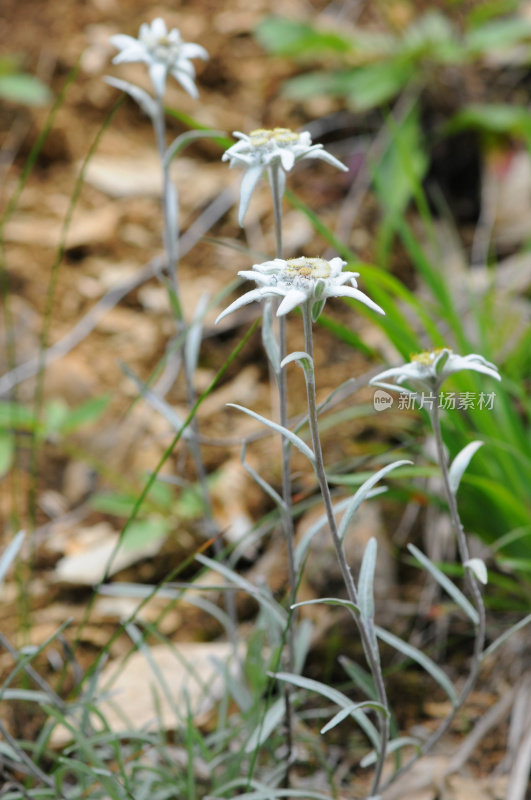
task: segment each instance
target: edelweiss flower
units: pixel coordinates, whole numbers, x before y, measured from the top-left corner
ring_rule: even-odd
[[[386,379],[393,378],[398,385],[408,382],[418,391],[438,392],[442,384],[450,375],[463,370],[472,370],[489,375],[497,380],[501,380],[496,366],[477,354],[471,354],[463,357],[454,353],[448,348],[442,348],[431,351],[426,351],[412,356],[410,363],[383,371],[370,380],[371,384],[393,389],[394,385],[385,383]]]
[[[252,194],[260,178],[267,168],[278,167],[277,172],[281,197],[285,189],[285,173],[290,171],[297,162],[306,158],[318,158],[344,171],[349,169],[334,157],[324,150],[322,144],[312,145],[311,134],[306,131],[299,134],[287,128],[275,128],[271,130],[259,129],[252,131],[249,135],[236,131],[232,134],[240,140],[230,147],[222,156],[223,161],[230,161],[230,167],[241,166],[246,170],[242,180],[239,213],[239,223],[242,224]]]
[[[218,317],[216,322],[241,307],[266,297],[277,296],[283,297],[277,312],[277,316],[283,316],[296,307],[308,301],[319,305],[319,314],[327,298],[343,296],[358,300],[379,313],[384,314],[383,310],[367,296],[357,288],[356,278],[360,274],[341,270],[346,263],[338,256],[328,261],[321,258],[301,257],[287,260],[277,259],[254,265],[252,270],[238,272],[240,276],[256,282],[258,287],[244,294],[225,309]]]
[[[143,23],[140,28],[138,39],[122,34],[111,36],[111,43],[121,51],[113,59],[114,64],[139,61],[148,64],[149,73],[156,93],[160,98],[164,94],[167,75],[171,74],[193,98],[198,98],[198,92],[194,82],[195,70],[190,58],[208,59],[208,52],[198,44],[184,42],[177,27],[168,32],[164,19],[156,18],[150,25]]]

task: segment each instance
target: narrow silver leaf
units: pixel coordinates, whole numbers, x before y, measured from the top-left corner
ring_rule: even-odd
[[[377,711],[389,717],[389,713],[385,707],[379,703],[370,701],[363,701],[359,703],[353,703],[350,707],[342,708],[320,731],[321,735],[332,729],[347,717],[353,715],[358,710],[366,708]]]
[[[349,600],[337,598],[326,597],[324,598],[318,598],[305,601],[301,601],[290,606],[293,609],[309,605],[324,604],[341,606],[346,608],[356,614],[359,614],[359,607],[357,606]]]
[[[466,560],[463,565],[467,568],[469,568],[478,580],[484,585],[486,585],[488,581],[488,575],[487,568],[484,561],[482,559],[475,557]]]
[[[25,536],[25,532],[21,530],[15,536],[8,545],[0,557],[0,586],[8,570],[20,550]]]
[[[263,719],[253,732],[250,737],[245,746],[245,753],[252,753],[255,749],[263,744],[269,737],[272,732],[277,729],[285,716],[286,704],[285,698],[282,695],[269,709]]]
[[[377,542],[375,538],[371,537],[368,542],[362,559],[359,576],[358,597],[361,616],[365,620],[373,620],[374,616],[374,603],[373,584],[377,553]]]
[[[227,578],[233,584],[239,587],[255,598],[264,609],[269,611],[283,630],[286,623],[286,613],[282,607],[257,587],[252,584],[233,570],[221,563],[207,557],[201,554],[197,554],[195,558],[198,562]]]
[[[483,445],[482,441],[477,440],[470,443],[463,448],[454,459],[449,470],[449,482],[451,491],[455,495],[457,492],[462,477],[468,466],[471,459],[478,449]]]
[[[412,737],[401,737],[391,740],[387,743],[386,752],[387,756],[406,746],[412,746],[419,752],[421,748],[421,743],[416,739]],[[377,755],[375,751],[373,751],[362,758],[360,762],[360,767],[366,767],[376,763]]]
[[[274,502],[278,507],[285,510],[286,506],[283,499],[273,487],[255,471],[253,467],[250,466],[246,460],[246,442],[244,441],[242,445],[241,454],[240,458],[242,465],[253,479]]]
[[[153,120],[157,114],[157,103],[149,93],[137,86],[133,84],[123,80],[105,75],[104,81],[110,85],[129,94],[146,114]]]
[[[375,727],[361,708],[353,709],[351,700],[344,694],[321,682],[298,675],[287,673],[275,673],[274,677],[279,680],[284,681],[301,688],[316,692],[336,704],[343,708],[348,708],[353,717],[364,731],[375,748],[378,749],[380,737]]]
[[[276,376],[278,376],[281,368],[280,361],[280,351],[274,328],[273,306],[271,298],[266,298],[263,308],[262,317],[262,339],[263,345]]]
[[[379,638],[397,650],[423,667],[428,674],[430,674],[446,693],[454,706],[458,704],[458,697],[455,689],[453,685],[441,668],[431,660],[428,656],[418,649],[382,628],[376,625],[376,632]]]
[[[186,369],[191,379],[196,371],[200,351],[202,338],[203,320],[207,309],[209,298],[209,294],[205,292],[201,296],[197,304],[194,314],[192,322],[188,329],[185,342],[186,358]]]
[[[312,464],[315,462],[315,457],[311,449],[298,436],[288,429],[266,418],[259,414],[237,404],[229,403],[228,407],[234,408],[243,412],[285,437],[304,455],[309,459]]]
[[[192,142],[202,138],[211,138],[222,137],[225,135],[223,132],[214,130],[190,130],[192,131],[187,131],[177,136],[167,149],[164,158],[164,163],[166,167],[169,164],[177,154],[181,152],[186,146]]]
[[[424,554],[413,544],[409,544],[408,549],[415,557],[454,600],[467,615],[476,626],[479,622],[479,617],[478,613],[467,598],[455,584]]]
[[[299,364],[305,373],[313,373],[314,369],[314,365],[313,358],[307,353],[303,351],[295,351],[285,357],[281,362],[280,367],[283,368],[288,364],[292,362]]]
[[[341,540],[344,538],[350,523],[357,510],[361,504],[369,495],[370,491],[381,478],[389,472],[400,466],[414,463],[408,460],[400,460],[387,465],[379,470],[367,479],[358,489],[352,498],[348,507],[340,523],[338,532]]]
[[[483,661],[491,655],[506,641],[514,634],[528,625],[531,624],[531,614],[528,615],[511,627],[497,638],[482,654],[481,659]]]

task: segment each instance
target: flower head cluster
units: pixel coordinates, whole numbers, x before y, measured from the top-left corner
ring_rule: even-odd
[[[121,51],[113,58],[113,63],[142,62],[147,64],[151,80],[158,98],[164,94],[168,73],[172,75],[192,97],[197,98],[198,92],[194,82],[195,76],[195,69],[190,59],[195,58],[208,59],[208,52],[198,44],[184,42],[177,27],[168,31],[163,19],[157,18],[150,24],[142,24],[137,39],[124,34],[118,34],[110,38],[112,44]]]
[[[338,256],[328,261],[321,258],[301,257],[285,260],[279,258],[259,264],[254,264],[252,270],[238,272],[240,276],[256,282],[258,286],[240,297],[230,305],[218,316],[217,321],[243,306],[267,297],[277,296],[283,298],[277,310],[277,316],[282,316],[303,303],[319,304],[321,309],[327,298],[344,296],[356,299],[382,315],[384,311],[366,295],[357,288],[356,278],[360,274],[341,270],[346,263]]]
[[[394,388],[392,384],[385,383],[389,379],[394,379],[397,385],[407,382],[413,386],[416,391],[438,392],[442,384],[450,375],[463,370],[471,370],[491,376],[497,380],[501,380],[497,367],[478,354],[470,354],[464,357],[453,353],[449,347],[427,351],[411,356],[411,361],[400,367],[396,367],[383,371],[371,379],[370,383],[387,388]]]
[[[344,171],[348,168],[324,149],[322,144],[312,144],[310,132],[297,133],[287,128],[253,130],[249,135],[236,131],[232,134],[240,140],[230,147],[223,155],[222,160],[230,162],[230,167],[239,166],[245,169],[241,189],[239,215],[239,223],[242,224],[252,193],[265,170],[275,167],[281,197],[285,188],[285,173],[289,172],[298,161],[308,158],[320,159]]]

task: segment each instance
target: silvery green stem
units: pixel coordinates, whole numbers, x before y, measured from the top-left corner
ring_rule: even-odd
[[[302,307],[305,342],[305,351],[310,357],[310,368],[305,372],[306,376],[308,415],[315,461],[314,467],[319,484],[330,531],[349,600],[356,606],[358,605],[358,593],[344,550],[343,544],[339,536],[325,470],[319,431],[313,360],[312,301],[307,301]],[[353,614],[361,637],[365,655],[371,671],[379,701],[385,709],[389,708],[379,659],[374,653],[369,634],[360,615]],[[377,794],[382,774],[389,736],[389,717],[384,714],[379,714],[379,725],[381,740],[371,791],[371,796]]]
[[[437,453],[452,525],[455,534],[462,565],[470,558],[467,539],[459,515],[455,493],[451,490],[447,461],[442,437],[437,394],[434,404],[430,414],[436,443]],[[458,706],[453,710],[452,719],[457,711],[464,703],[474,684],[480,669],[480,658],[484,647],[486,623],[484,604],[478,582],[472,570],[465,568],[465,578],[478,614],[479,621],[477,625],[472,667],[469,676],[461,693]]]
[[[291,604],[295,602],[296,585],[297,581],[295,566],[293,520],[291,513],[291,478],[290,457],[291,447],[289,441],[283,437],[282,442],[282,494],[286,509],[283,515],[283,522],[288,552]],[[269,168],[269,178],[273,203],[275,230],[276,258],[283,258],[282,233],[282,199],[278,172],[281,167],[277,165]],[[278,385],[280,412],[280,424],[284,427],[288,427],[287,399],[287,386],[286,371],[282,369],[275,369]],[[286,320],[284,316],[278,318],[279,332],[279,358],[281,362],[286,355]],[[294,659],[292,635],[290,635],[290,659],[292,668]]]
[[[173,299],[172,307],[176,317],[177,334],[187,333],[187,324],[183,314],[179,291],[178,270],[178,233],[177,220],[171,218],[171,214],[177,216],[177,209],[171,198],[175,190],[171,183],[170,170],[171,161],[166,158],[166,127],[164,106],[162,97],[157,97],[157,112],[153,118],[153,123],[162,170],[163,241],[167,262],[167,267]],[[214,539],[214,549],[218,556],[223,546],[218,537],[219,530],[214,521],[206,471],[198,442],[198,425],[195,415],[190,423],[192,434],[189,444],[201,493],[207,528],[207,537]],[[182,335],[181,356],[184,370],[188,408],[192,409],[197,399],[193,383],[193,365],[188,364],[187,351],[185,345],[186,337]],[[232,623],[231,637],[236,648],[236,632],[237,618],[234,592],[225,592],[226,609]]]
[[[173,204],[170,199],[173,189],[170,176],[170,164],[165,157],[166,151],[166,128],[164,107],[162,97],[158,97],[157,112],[153,120],[158,150],[162,168],[163,241],[167,260],[167,266],[171,289],[174,296],[173,307],[177,317],[176,321],[178,333],[183,333],[186,329],[186,322],[183,316],[179,293],[178,274],[178,233],[176,236],[176,223],[170,219]],[[212,520],[212,516],[208,489],[206,482],[206,474],[195,435],[190,440],[191,449],[195,463],[198,479],[202,492],[208,520]],[[183,359],[188,406],[192,408],[195,401],[195,392],[193,387],[191,371],[188,364],[185,343],[185,337],[182,336],[181,355]],[[191,424],[193,433],[197,435],[197,424],[195,416]]]
[[[268,168],[268,174],[273,202],[275,237],[276,258],[283,258],[282,229],[282,197],[279,178],[279,170],[283,168],[279,165],[275,165]]]
[[[450,713],[436,731],[427,739],[418,752],[401,767],[383,787],[384,788],[413,765],[418,759],[429,752],[449,729],[456,715],[465,703],[477,680],[481,666],[481,656],[484,648],[486,625],[485,609],[481,593],[476,579],[471,570],[465,568],[465,579],[468,585],[478,616],[479,621],[476,627],[474,649],[470,671],[457,702]],[[458,511],[456,497],[451,488],[448,467],[441,429],[439,407],[439,392],[436,396],[430,412],[430,418],[436,442],[437,458],[440,468],[452,526],[455,535],[460,557],[463,564],[469,559],[469,553],[468,544]]]
[[[282,496],[284,503],[282,514],[282,520],[288,555],[289,584],[290,592],[290,606],[296,602],[297,580],[295,565],[293,518],[291,512],[291,470],[290,455],[291,449],[289,441],[283,437],[281,441],[282,455]],[[283,258],[282,229],[282,196],[279,179],[279,171],[281,167],[277,165],[269,168],[268,172],[274,212],[275,246],[276,258]],[[278,387],[280,412],[280,424],[284,427],[288,427],[287,398],[287,382],[286,371],[273,364]],[[286,721],[288,760],[288,766],[286,774],[286,784],[289,784],[289,768],[293,749],[292,736],[292,720],[290,691],[287,684],[284,688],[286,703]],[[297,611],[292,611],[287,632],[288,654],[288,672],[294,671],[295,657],[294,632]],[[283,315],[278,321],[279,351],[279,362],[286,356],[286,320]]]
[[[166,126],[163,100],[159,96],[157,106],[157,114],[153,117],[153,122],[157,145],[162,168],[163,241],[167,259],[167,267],[179,324],[183,322],[183,317],[180,299],[178,280],[178,236],[173,236],[174,221],[170,220],[171,207],[170,196],[172,190],[170,172],[170,164],[165,160],[166,146]]]
[[[442,436],[438,403],[439,399],[437,394],[430,416],[436,442],[437,454],[452,525],[456,539],[461,560],[463,564],[470,558],[467,540],[463,528],[459,515],[455,495],[450,486],[448,467]],[[483,608],[483,601],[476,581],[471,571],[466,570],[467,580],[480,617],[480,607]]]
[[[291,596],[291,602],[295,604],[296,598],[297,579],[295,565],[293,518],[291,512],[291,495],[292,491],[290,459],[291,447],[289,440],[282,438],[282,494],[286,509],[284,516],[284,525],[288,552],[289,572]],[[287,388],[286,371],[281,369],[278,376],[278,383],[280,407],[280,424],[284,427],[288,427],[287,400]],[[286,357],[286,322],[285,317],[279,317],[279,344],[280,362]]]

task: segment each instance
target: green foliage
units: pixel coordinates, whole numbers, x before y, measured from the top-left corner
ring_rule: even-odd
[[[48,104],[52,100],[52,95],[48,87],[39,79],[20,71],[17,58],[3,56],[0,60],[0,98],[6,101],[23,105],[34,106],[40,106]]]
[[[42,678],[39,683],[40,691],[6,689],[18,674],[53,646],[69,623],[65,623],[40,646],[19,654],[17,666],[0,689],[0,701],[25,702],[25,713],[37,708],[48,717],[36,743],[12,740],[1,745],[2,753],[16,764],[24,761],[30,766],[23,793],[14,781],[10,795],[15,800],[26,798],[114,798],[121,800],[144,798],[197,798],[207,796],[227,797],[231,787],[238,785],[243,790],[260,785],[252,775],[254,760],[260,750],[260,771],[266,769],[270,790],[281,784],[283,769],[277,762],[277,753],[284,740],[281,725],[285,709],[284,698],[273,693],[274,683],[269,673],[278,669],[280,654],[278,635],[285,632],[285,611],[263,591],[255,594],[262,606],[262,610],[245,645],[238,646],[241,665],[236,680],[226,670],[223,675],[224,694],[217,704],[217,711],[208,725],[201,725],[191,709],[184,713],[176,709],[176,723],[168,734],[161,724],[146,730],[138,729],[133,718],[127,724],[128,708],[122,708],[124,723],[119,731],[112,728],[101,707],[102,690],[97,669],[85,672],[74,693],[63,701]],[[148,633],[154,633],[170,649],[174,646],[153,626],[144,627],[137,616],[143,603],[122,626],[134,640],[134,649],[141,650],[150,663],[151,655],[145,640]],[[168,677],[153,663],[151,685],[145,689],[173,706],[176,701],[175,689],[168,695]],[[51,744],[51,737],[59,727],[68,735],[69,743],[58,752]],[[21,544],[20,535],[0,558],[0,573],[3,561],[8,567]],[[229,569],[223,567],[224,575],[254,592],[254,588]],[[187,589],[194,595],[197,590],[193,583],[179,592],[179,600],[187,601]],[[116,633],[102,649],[99,657],[104,657],[116,637]],[[317,749],[318,741],[308,739],[306,745]],[[183,694],[179,708],[187,706]],[[189,663],[188,668],[193,671],[196,665]],[[209,566],[221,566],[207,560]]]
[[[122,547],[133,548],[152,538],[157,538],[168,533],[181,522],[201,519],[205,512],[202,496],[197,485],[185,485],[176,493],[173,487],[161,482],[155,482],[151,486],[138,517],[128,526],[122,541]],[[128,492],[108,490],[95,493],[90,499],[90,506],[100,512],[125,519],[133,515],[139,492],[132,489]]]
[[[511,136],[523,139],[529,144],[531,140],[531,111],[526,107],[517,105],[501,104],[470,104],[454,115],[445,126],[445,132],[449,135],[468,129],[477,130],[486,134]]]
[[[434,223],[422,183],[430,160],[421,125],[418,104],[413,103],[408,112],[399,120],[389,117],[387,121],[387,145],[377,162],[370,164],[372,182],[383,213],[377,235],[377,266],[361,263],[298,198],[288,197],[309,219],[318,233],[360,272],[362,285],[386,312],[386,317],[373,319],[404,358],[427,347],[451,346],[459,353],[479,352],[497,363],[502,347],[501,328],[493,319],[493,289],[469,298],[473,322],[472,326],[455,310],[456,289],[438,263]],[[513,337],[510,351],[504,350],[505,363],[500,364],[503,377],[502,385],[494,387],[496,399],[492,412],[479,409],[446,414],[443,421],[445,436],[451,454],[455,455],[470,442],[470,429],[486,443],[485,452],[477,455],[468,471],[461,489],[460,502],[465,528],[472,530],[492,545],[505,540],[498,558],[512,558],[520,570],[527,569],[531,552],[531,540],[524,536],[511,539],[510,533],[528,523],[530,513],[528,488],[531,481],[531,445],[529,427],[529,405],[522,388],[529,371],[529,333],[522,328],[520,335]],[[446,130],[448,134],[473,127],[486,135],[516,135],[530,141],[530,117],[527,109],[517,106],[477,105],[464,108],[449,121]],[[477,56],[498,25],[501,34],[497,46],[529,38],[529,23],[520,27],[489,16],[488,20],[475,21],[459,41],[464,61]],[[425,51],[423,43],[428,38],[439,43],[429,58],[449,58],[448,41],[449,27],[431,16],[428,21],[424,18],[404,36],[400,47],[417,60]],[[423,289],[423,300],[396,280],[388,270],[394,243],[398,236],[416,271],[418,287]],[[477,375],[462,374],[453,379],[451,388],[460,391],[491,391]],[[334,82],[338,74],[344,83],[340,93],[348,95],[348,77],[345,72],[321,72],[319,80]],[[420,237],[418,224],[414,232],[404,213],[412,201],[422,223]],[[375,64],[395,64],[390,48]],[[276,18],[264,28],[271,34],[285,23]],[[422,72],[418,60],[415,67],[416,81],[428,79],[429,73]],[[349,339],[338,329],[337,333],[344,342]],[[289,23],[291,32],[294,37],[297,30]],[[354,67],[351,71],[357,72],[363,67]]]
[[[123,517],[128,517],[131,513],[137,498],[136,492],[133,491],[129,493],[113,492],[103,492],[95,494],[91,501],[92,506],[97,510],[113,515]],[[169,486],[162,483],[154,483],[151,487],[146,499],[146,506],[161,513],[167,513],[171,510],[173,503],[173,493]]]
[[[464,526],[495,547],[498,541],[505,543],[496,551],[500,565],[508,566],[507,558],[516,570],[529,573],[531,553],[531,536],[511,537],[510,533],[528,524],[530,516],[531,453],[530,408],[523,388],[529,372],[529,333],[523,326],[519,336],[514,336],[510,352],[504,348],[501,328],[493,316],[492,289],[479,295],[469,294],[470,318],[456,311],[457,288],[432,254],[428,255],[425,241],[436,255],[438,247],[434,234],[434,225],[422,182],[426,164],[417,110],[414,106],[401,122],[389,121],[389,143],[381,161],[372,168],[373,184],[382,209],[382,218],[378,234],[378,266],[359,262],[354,253],[338,240],[297,197],[292,203],[306,215],[318,233],[361,273],[361,285],[386,312],[386,317],[370,316],[406,361],[412,354],[430,347],[450,346],[462,355],[476,351],[499,365],[502,376],[502,383],[490,387],[478,374],[460,373],[445,385],[445,389],[461,392],[496,392],[493,410],[475,408],[445,412],[443,423],[445,440],[451,455],[455,457],[474,437],[486,445],[473,459],[460,488],[460,508]],[[418,288],[422,290],[423,300],[397,280],[388,270],[393,244],[398,236],[415,269]],[[404,214],[405,205],[413,201],[422,223],[422,234],[413,231]],[[506,363],[500,361],[499,354],[503,350]],[[368,313],[357,307],[357,313]],[[339,335],[347,343],[348,337]]]
[[[348,106],[360,112],[388,102],[406,86],[414,76],[414,67],[406,61],[399,60],[395,61],[382,62],[345,70],[338,70],[332,73],[311,72],[286,81],[284,94],[291,99],[300,101],[316,95],[327,95],[345,97]]]
[[[275,55],[283,55],[293,57],[307,57],[310,53],[312,58],[319,54],[331,52],[338,53],[347,53],[351,51],[353,44],[351,39],[335,32],[322,32],[309,24],[280,17],[269,17],[261,23],[257,31],[258,41],[270,52]]]
[[[491,5],[490,14],[470,16],[462,33],[440,10],[429,10],[413,20],[406,29],[399,33],[375,34],[365,30],[358,30],[348,35],[277,16],[267,18],[258,26],[256,34],[259,41],[269,53],[300,60],[304,63],[321,58],[328,60],[325,70],[318,70],[295,77],[286,82],[284,91],[287,96],[299,100],[319,93],[344,97],[348,106],[359,111],[365,111],[388,102],[409,86],[417,90],[437,80],[437,71],[444,66],[465,65],[496,52],[501,52],[521,44],[527,44],[531,38],[531,21],[520,17],[506,17],[506,4]],[[349,66],[345,68],[341,63],[346,62]]]
[[[0,478],[4,477],[10,471],[15,455],[15,436],[9,431],[0,431]]]
[[[63,441],[87,425],[97,423],[107,407],[111,397],[108,394],[92,398],[71,409],[63,400],[53,399],[46,403],[42,420],[33,407],[10,401],[0,401],[0,477],[7,474],[13,465],[15,457],[16,434],[34,434],[39,441],[53,440],[54,442]]]
[[[405,116],[401,124],[395,125],[389,118],[389,127],[393,129],[389,146],[378,163],[373,165],[372,173],[373,179],[381,199],[386,198],[385,212],[394,218],[404,213],[410,201],[412,194],[417,191],[425,176],[428,165],[428,160],[421,126],[419,109],[415,105],[409,114]]]

